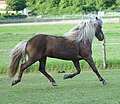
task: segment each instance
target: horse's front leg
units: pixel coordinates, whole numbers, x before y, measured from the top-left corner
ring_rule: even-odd
[[[71,74],[66,74],[64,75],[64,79],[72,78],[77,75],[80,74],[81,70],[80,68],[79,61],[73,61],[75,67],[77,71]]]
[[[91,56],[85,59],[85,60],[90,66],[94,72],[95,72],[99,79],[102,83],[104,85],[108,83],[102,78],[102,77],[99,73],[92,58]]]

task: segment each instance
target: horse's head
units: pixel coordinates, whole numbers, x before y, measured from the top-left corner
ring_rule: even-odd
[[[100,18],[99,20],[97,16],[96,18],[96,22],[97,21],[95,24],[96,29],[95,34],[95,35],[99,41],[102,41],[104,38],[104,34],[102,30],[102,20]]]

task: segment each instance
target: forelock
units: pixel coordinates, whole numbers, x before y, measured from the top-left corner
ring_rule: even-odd
[[[96,17],[98,18],[97,20],[95,16],[91,16],[90,18],[89,16],[89,20],[93,22],[93,24],[102,26],[103,24],[103,22],[101,18],[100,17]]]
[[[98,19],[98,25],[102,26],[103,25],[103,21],[100,19]]]

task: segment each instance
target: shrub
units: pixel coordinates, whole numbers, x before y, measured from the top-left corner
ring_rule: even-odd
[[[16,14],[12,13],[9,13],[5,14],[0,14],[0,19],[24,19],[28,16],[21,14]]]

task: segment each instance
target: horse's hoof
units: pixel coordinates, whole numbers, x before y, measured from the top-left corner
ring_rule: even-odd
[[[12,82],[12,86],[13,86],[20,82],[20,80],[13,80]]]
[[[57,86],[57,83],[56,82],[52,82],[52,86]]]
[[[104,85],[108,84],[108,82],[104,80],[102,82],[103,86]]]
[[[65,74],[63,77],[63,79],[68,79],[69,75],[68,77],[68,74]]]
[[[15,80],[13,81],[12,82],[12,86],[16,85],[16,80]]]

